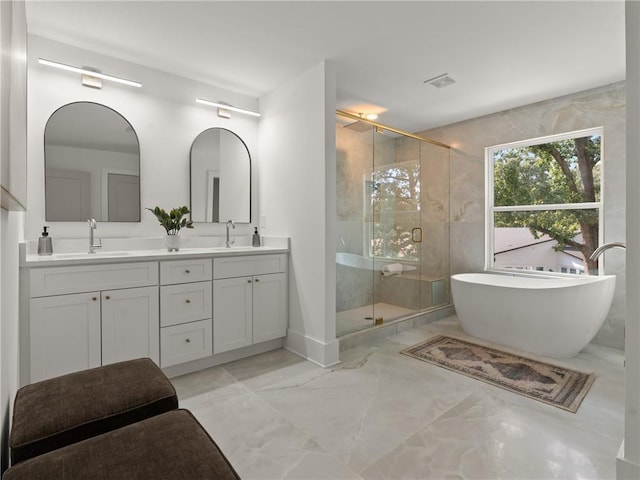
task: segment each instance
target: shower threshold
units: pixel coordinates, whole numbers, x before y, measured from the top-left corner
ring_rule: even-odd
[[[383,322],[392,321],[412,315],[419,314],[416,310],[385,303],[377,303],[373,305],[373,316],[372,313],[372,305],[368,305],[336,313],[336,335],[339,336],[373,327],[375,319],[383,318]]]

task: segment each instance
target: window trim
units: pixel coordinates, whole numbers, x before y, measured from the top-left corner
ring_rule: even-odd
[[[605,227],[604,221],[605,175],[604,153],[605,149],[604,126],[599,126],[559,134],[555,134],[485,147],[485,258],[484,267],[486,271],[513,273],[515,269],[498,268],[493,266],[493,259],[495,247],[494,238],[494,214],[499,212],[524,211],[570,210],[585,209],[597,209],[599,225],[598,240],[599,245],[603,244]],[[493,157],[495,152],[504,149],[538,145],[576,138],[585,137],[599,134],[601,155],[600,166],[600,202],[594,202],[507,206],[495,206]],[[542,274],[549,276],[567,276],[574,277],[578,274],[554,272],[530,272],[523,270],[518,270],[518,274],[522,273],[523,275]],[[599,275],[603,274],[604,258],[600,257],[598,265]]]

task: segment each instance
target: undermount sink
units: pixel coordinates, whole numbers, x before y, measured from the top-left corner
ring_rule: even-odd
[[[89,258],[112,257],[117,257],[126,256],[131,254],[131,252],[121,251],[114,251],[112,252],[107,251],[103,252],[99,252],[91,253],[85,252],[63,253],[54,253],[51,257],[60,259],[69,258]]]

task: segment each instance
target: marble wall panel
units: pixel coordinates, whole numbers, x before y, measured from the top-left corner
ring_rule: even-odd
[[[410,137],[399,137],[394,140],[394,153],[395,163],[399,163],[418,160],[420,157],[421,141]]]
[[[373,271],[336,264],[336,311],[340,312],[372,304],[374,300],[374,288]]]
[[[363,174],[372,168],[373,144],[372,132],[360,132],[339,126],[336,127],[336,161],[337,165],[336,178],[336,194],[338,199],[337,206],[337,220],[361,220],[363,211]]]
[[[420,250],[420,266],[421,274],[430,279],[447,279],[449,275],[450,261],[449,263],[450,251],[450,247],[449,236],[450,232],[449,223],[435,222],[437,223],[430,223],[422,222],[423,234],[423,240]]]
[[[421,166],[421,215],[423,223],[448,223],[449,219],[449,211],[450,203],[449,199],[450,185],[449,177],[450,163],[450,152],[448,149],[422,142],[420,150]]]

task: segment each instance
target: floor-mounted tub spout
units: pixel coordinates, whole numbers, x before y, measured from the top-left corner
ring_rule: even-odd
[[[621,248],[626,249],[626,245],[624,243],[620,242],[610,242],[604,244],[600,246],[591,254],[590,258],[591,260],[595,260],[605,251],[612,248]]]

